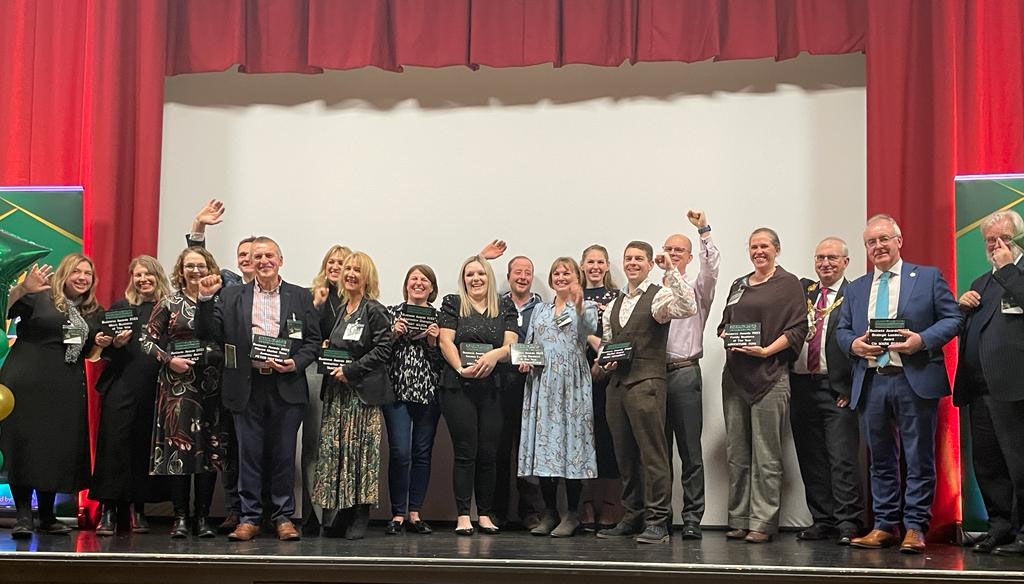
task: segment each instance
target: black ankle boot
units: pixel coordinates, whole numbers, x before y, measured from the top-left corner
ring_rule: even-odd
[[[144,508],[142,504],[136,504],[131,507],[130,519],[131,529],[133,533],[150,533],[150,527],[144,513]]]
[[[173,539],[183,539],[188,537],[189,531],[188,520],[186,516],[179,516],[175,516],[170,533],[170,537]]]
[[[200,538],[212,538],[216,536],[217,532],[217,528],[211,524],[206,515],[197,517],[197,536]]]
[[[355,540],[364,538],[366,534],[368,526],[370,505],[366,504],[361,504],[354,507],[352,520],[345,532],[345,539],[351,540]]]
[[[117,519],[116,508],[111,505],[102,505],[99,520],[95,530],[96,535],[101,536],[113,536],[116,531]]]

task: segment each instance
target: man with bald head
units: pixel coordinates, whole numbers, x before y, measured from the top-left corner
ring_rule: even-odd
[[[690,210],[686,216],[698,230],[699,251],[695,254],[692,240],[685,235],[677,233],[669,236],[663,246],[663,250],[686,280],[693,287],[697,311],[696,315],[671,321],[667,344],[666,440],[670,458],[674,436],[681,461],[681,477],[684,499],[681,515],[683,522],[682,539],[700,539],[702,535],[700,526],[705,506],[705,491],[701,444],[702,424],[702,379],[699,361],[703,354],[703,333],[713,299],[719,271],[720,253],[711,238],[711,230],[704,212]],[[687,273],[687,267],[695,257],[699,259],[699,271],[696,276]]]
[[[809,328],[808,337],[790,375],[791,390],[790,418],[808,507],[813,519],[813,525],[796,536],[804,541],[837,538],[837,543],[847,545],[860,534],[863,508],[858,469],[859,430],[856,414],[849,406],[851,387],[851,362],[836,339],[839,310],[843,303],[847,285],[845,271],[850,262],[847,243],[838,237],[827,237],[818,244],[814,253],[814,267],[817,279],[801,279],[806,292]]]

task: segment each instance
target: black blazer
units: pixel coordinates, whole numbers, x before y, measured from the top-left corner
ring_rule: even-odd
[[[836,328],[839,321],[840,307],[837,306],[830,314],[826,331],[825,351],[829,382],[833,391],[845,396],[850,396],[851,392],[852,364],[849,355],[842,350],[835,336]],[[818,301],[819,293],[819,282],[802,277],[801,282],[805,289],[807,298],[812,305]],[[844,296],[848,282],[844,277],[841,283],[835,302],[839,302]]]
[[[983,375],[989,394],[995,399],[1001,401],[1015,401],[1024,400],[1024,314],[1003,314],[999,303],[991,303],[991,307],[984,304],[967,316],[960,328],[958,354],[959,362],[963,363],[968,327],[974,322],[981,327],[979,352]],[[1024,307],[1024,257],[1016,264],[1008,264],[994,273],[990,271],[977,278],[970,288],[982,296],[987,286],[1000,286],[1003,292],[1002,297]],[[956,406],[968,405],[975,397],[973,384],[964,367],[958,367],[954,381],[953,400]]]
[[[384,306],[377,301],[363,298],[359,307],[349,320],[353,323],[357,321],[364,325],[358,341],[343,339],[346,326],[340,314],[330,335],[330,347],[347,351],[352,354],[353,362],[342,367],[345,376],[349,381],[349,387],[356,391],[361,401],[368,405],[380,405],[393,401],[394,396],[391,390],[387,369],[393,351],[393,341],[389,314]],[[332,386],[337,388],[337,383],[331,375]],[[345,310],[345,304],[341,304],[340,312]]]
[[[249,400],[253,370],[250,357],[252,333],[252,315],[254,292],[254,280],[244,285],[224,287],[215,299],[199,302],[199,314],[197,320],[197,337],[236,346],[236,368],[224,367],[222,396],[224,405],[233,412],[243,412]],[[313,306],[311,293],[306,289],[283,281],[280,290],[281,304],[279,337],[287,337],[286,321],[293,318],[302,320],[303,339],[292,343],[291,357],[295,362],[295,371],[287,373],[274,373],[273,377],[283,400],[293,404],[305,404],[308,400],[308,388],[305,370],[317,357],[320,345],[319,314]]]

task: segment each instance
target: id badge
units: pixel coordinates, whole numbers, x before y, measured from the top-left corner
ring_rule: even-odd
[[[303,336],[302,330],[304,325],[303,321],[290,319],[286,321],[287,338],[302,340]]]
[[[359,341],[361,337],[364,326],[362,323],[347,324],[343,336],[343,340],[354,341]]]
[[[1006,314],[1019,315],[1024,314],[1024,309],[1020,305],[1010,301],[1004,298],[1005,299],[1001,299],[1001,310],[1002,314]]]
[[[232,344],[224,344],[224,368],[233,369],[237,368],[236,346]]]
[[[740,287],[739,289],[732,293],[729,297],[727,301],[727,306],[733,305],[739,302],[744,292],[744,287]]]
[[[571,322],[572,318],[567,309],[560,314],[560,315],[556,317],[555,322],[556,326],[560,328],[567,326]]]
[[[62,326],[63,334],[63,344],[83,344],[85,334],[82,329],[71,324],[66,324]]]

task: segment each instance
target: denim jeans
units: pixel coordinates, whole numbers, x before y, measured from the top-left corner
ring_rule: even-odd
[[[389,491],[393,516],[405,516],[407,512],[418,512],[422,507],[430,479],[432,452],[437,427],[441,412],[439,404],[425,404],[399,401],[382,406],[389,441]]]

